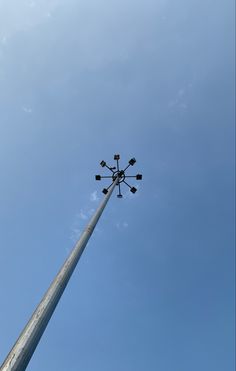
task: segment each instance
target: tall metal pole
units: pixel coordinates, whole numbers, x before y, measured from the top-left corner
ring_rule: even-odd
[[[102,202],[88,224],[76,245],[58,273],[43,298],[34,312],[31,318],[23,330],[15,344],[0,368],[0,371],[24,371],[26,368],[49,321],[60,299],[73,272],[98,221],[115,187],[119,182],[119,173],[113,180],[112,184]]]

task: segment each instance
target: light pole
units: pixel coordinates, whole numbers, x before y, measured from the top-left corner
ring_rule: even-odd
[[[134,164],[135,159],[130,160],[129,164],[122,172],[119,168],[119,155],[115,155],[114,158],[117,162],[117,167],[109,168],[104,161],[101,162],[101,166],[106,167],[112,172],[112,176],[107,178],[112,178],[112,183],[108,188],[103,190],[105,196],[100,205],[84,230],[79,240],[59,271],[52,283],[26,325],[15,344],[7,356],[0,369],[0,371],[23,371],[25,370],[50,319],[79,260],[92,233],[112,193],[117,185],[119,188],[119,192],[118,197],[122,197],[120,190],[120,185],[123,182],[130,187],[131,192],[136,192],[136,188],[129,186],[125,181],[126,176],[125,173],[129,166]],[[135,178],[140,179],[143,178],[139,173]],[[103,177],[97,175],[95,179],[99,180]]]

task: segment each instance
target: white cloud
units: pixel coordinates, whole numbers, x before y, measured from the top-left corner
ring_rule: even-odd
[[[6,37],[5,35],[0,38],[0,42],[2,45],[6,45],[8,41],[7,35]]]
[[[32,108],[30,107],[23,106],[22,109],[25,113],[30,114],[33,112]]]
[[[179,89],[177,93],[175,98],[170,101],[169,102],[168,106],[171,108],[176,108],[182,111],[186,111],[188,107],[187,103],[187,99],[186,94],[187,96],[187,90],[190,86],[189,84],[187,87],[183,87]]]
[[[75,227],[71,229],[71,234],[70,239],[71,239],[73,243],[77,242],[81,234],[81,230],[79,228]]]
[[[99,200],[99,198],[97,194],[97,191],[93,191],[95,192],[92,192],[90,196],[90,200],[91,202],[95,202]]]
[[[88,216],[84,213],[82,209],[81,209],[78,215],[79,218],[83,220],[87,220],[88,218]]]
[[[124,229],[128,228],[128,223],[125,221],[121,222],[118,222],[115,224],[117,229]]]
[[[91,208],[93,209],[91,209],[88,211],[88,215],[91,216],[93,213],[94,215],[95,209]]]
[[[92,208],[87,211],[85,211],[81,209],[80,212],[75,215],[74,220],[72,224],[71,230],[70,239],[73,243],[76,243],[79,239],[82,233],[84,226],[87,222],[86,221],[94,214],[95,210],[95,209]],[[97,225],[94,231],[94,232],[99,233],[103,232],[102,231]]]

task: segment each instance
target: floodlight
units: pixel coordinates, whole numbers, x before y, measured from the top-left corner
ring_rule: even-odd
[[[117,195],[118,199],[123,197],[121,191],[121,186],[124,185],[128,186],[130,190],[133,194],[137,192],[137,188],[133,187],[128,183],[127,184],[127,179],[133,178],[137,180],[142,180],[142,174],[131,175],[127,174],[128,168],[136,163],[136,159],[135,158],[131,158],[128,163],[128,164],[124,169],[120,168],[120,155],[118,154],[114,154],[114,159],[116,162],[116,166],[113,167],[109,165],[104,161],[100,163],[102,167],[106,167],[111,173],[110,175],[100,176],[102,175],[96,175],[94,179],[99,180],[106,178],[110,179],[112,183],[106,188],[104,188],[102,192],[106,195],[108,191],[114,182],[116,182],[116,184],[119,188],[118,189]]]
[[[133,166],[135,164],[136,160],[135,158],[132,158],[129,162],[130,165]]]
[[[131,187],[133,188],[130,188],[130,190],[132,193],[136,193],[137,189],[135,187]]]

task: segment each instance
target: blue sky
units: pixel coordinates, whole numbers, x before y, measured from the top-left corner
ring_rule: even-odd
[[[103,184],[94,182],[94,174],[101,172],[98,162],[112,160],[114,153],[120,153],[124,165],[133,156],[138,160],[133,172],[143,172],[143,179],[135,196],[128,195],[122,200],[112,197],[93,236],[88,245],[27,370],[140,371],[210,371],[234,371],[234,295],[235,289],[234,210],[234,5],[232,0],[179,1],[161,0],[81,1],[69,0],[15,1],[0,0],[0,290],[1,299],[0,322],[0,362],[5,357],[101,199]]]

